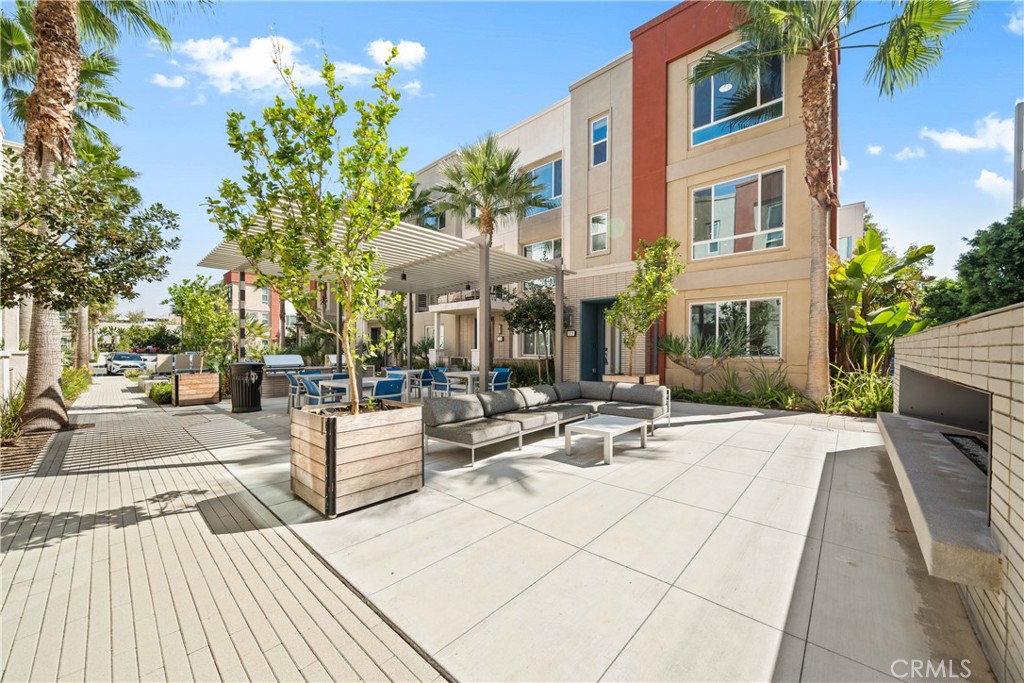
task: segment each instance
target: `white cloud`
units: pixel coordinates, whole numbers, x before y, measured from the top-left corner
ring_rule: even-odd
[[[1012,33],[1019,35],[1024,35],[1024,3],[1017,2],[1019,3],[1015,3],[1014,9],[1009,16],[1009,22],[1003,27]]]
[[[206,104],[206,97],[204,93],[199,93],[190,103],[190,105],[195,106],[200,106]]]
[[[426,59],[427,49],[420,42],[402,40],[397,44],[398,54],[392,64],[398,68],[415,69]],[[370,43],[366,49],[367,54],[379,65],[383,65],[390,55],[391,50],[396,46],[390,40],[377,39]]]
[[[903,161],[925,157],[925,150],[920,147],[916,147],[912,148],[908,146],[891,156],[898,161]]]
[[[301,59],[302,48],[298,43],[282,37],[261,37],[249,39],[248,44],[240,45],[238,39],[215,36],[210,38],[192,39],[176,44],[173,49],[191,60],[185,67],[200,74],[220,93],[245,92],[257,95],[274,94],[284,89],[284,83],[274,59],[279,59],[281,65],[291,69],[291,76],[298,85],[308,86],[320,83],[319,64],[315,67]],[[335,63],[337,81],[347,85],[361,85],[368,82],[375,71],[363,65],[344,62]]]
[[[156,73],[151,77],[150,82],[160,87],[165,88],[177,89],[185,86],[188,82],[184,76],[178,75],[169,77],[160,73]]]
[[[1011,155],[1013,150],[1014,127],[1012,118],[1000,119],[994,112],[975,122],[975,130],[974,135],[965,134],[951,128],[944,131],[935,131],[926,127],[921,130],[920,134],[922,138],[931,139],[943,149],[961,152],[1002,149]]]
[[[880,145],[868,145],[866,149],[868,154],[874,156],[878,156],[883,151],[883,147]]]
[[[840,174],[841,173],[849,169],[849,164],[847,159],[843,154],[840,157],[839,170]]]
[[[1009,199],[1012,194],[1012,182],[1008,179],[1002,177],[996,173],[988,170],[982,170],[979,176],[975,181],[975,186],[983,192],[999,199]]]
[[[418,80],[412,80],[399,87],[401,90],[412,97],[420,97],[422,90],[422,83]]]

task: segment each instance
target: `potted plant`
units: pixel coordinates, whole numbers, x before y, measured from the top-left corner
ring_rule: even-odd
[[[605,312],[606,320],[621,331],[623,345],[629,350],[628,374],[603,375],[603,381],[658,384],[659,374],[648,374],[638,375],[634,373],[635,350],[640,337],[647,334],[659,318],[665,314],[670,300],[676,293],[674,279],[683,272],[684,266],[675,253],[680,244],[676,239],[664,236],[651,243],[642,240],[635,255],[636,271],[627,289],[618,295],[614,303]]]
[[[183,406],[216,403],[222,398],[220,373],[215,368],[213,372],[204,372],[206,355],[217,348],[230,333],[233,319],[230,309],[228,290],[222,284],[213,284],[208,276],[200,276],[169,286],[169,299],[164,302],[170,304],[173,312],[181,317],[181,345],[183,349],[200,351],[198,368],[175,368],[172,383],[172,405]]]
[[[226,237],[236,242],[251,267],[257,285],[276,289],[308,326],[338,343],[349,377],[358,378],[365,359],[380,352],[392,337],[387,329],[376,344],[358,343],[360,320],[380,319],[397,297],[383,293],[384,267],[367,243],[396,225],[410,192],[412,176],[399,168],[407,150],[388,146],[388,126],[397,113],[399,94],[390,84],[395,72],[390,59],[374,81],[377,100],[355,102],[358,118],[350,137],[341,133],[343,117],[349,109],[335,76],[335,66],[326,58],[321,72],[326,92],[322,98],[305,91],[286,68],[280,70],[294,103],[279,98],[262,112],[262,120],[246,122],[241,112],[228,114],[229,146],[240,156],[243,166],[243,181],[223,180],[218,197],[207,199],[208,210]],[[359,381],[350,384],[347,404],[291,411],[292,492],[328,517],[423,487],[421,406],[388,401],[362,403]],[[330,295],[340,308],[340,318],[325,306]]]

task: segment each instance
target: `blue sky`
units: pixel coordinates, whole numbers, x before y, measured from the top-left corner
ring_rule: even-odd
[[[133,106],[126,125],[107,125],[127,164],[142,174],[139,184],[148,202],[160,202],[180,214],[182,245],[173,257],[169,281],[141,286],[139,299],[120,306],[159,314],[168,283],[202,271],[194,264],[220,240],[220,232],[207,218],[203,203],[224,176],[238,177],[238,164],[225,143],[225,112],[239,109],[254,117],[276,92],[277,82],[267,58],[268,36],[277,36],[301,74],[312,74],[326,51],[352,85],[346,90],[351,100],[370,93],[365,84],[387,42],[399,44],[401,68],[395,81],[406,93],[392,134],[396,143],[409,146],[407,169],[414,170],[489,130],[501,130],[567,95],[567,85],[631,49],[628,32],[673,5],[659,2],[597,3],[453,3],[225,2],[206,11],[180,14],[170,25],[176,44],[170,53],[130,38],[118,51],[124,64],[116,93]],[[965,237],[1009,214],[1012,171],[1012,115],[1014,103],[1024,95],[1024,2],[982,2],[970,28],[950,40],[942,64],[915,88],[888,101],[863,82],[870,50],[846,52],[840,70],[840,111],[842,152],[841,197],[844,202],[865,201],[899,248],[914,242],[936,244],[935,273],[950,274]],[[891,3],[863,4],[857,23],[864,26],[888,15]],[[4,118],[9,138],[22,137]]]

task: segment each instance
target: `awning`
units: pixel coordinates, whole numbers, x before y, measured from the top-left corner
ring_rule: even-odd
[[[441,294],[478,286],[481,280],[480,265],[481,260],[479,243],[406,223],[399,223],[396,227],[383,233],[365,246],[375,251],[386,268],[386,283],[381,288],[397,292],[421,294]],[[489,284],[493,286],[553,277],[556,270],[555,265],[530,259],[491,247],[489,256],[490,270]],[[233,241],[224,240],[199,262],[199,266],[225,271],[254,270]],[[274,263],[264,262],[259,267],[269,274],[280,274],[280,269]],[[311,277],[316,278],[318,273],[310,273]]]

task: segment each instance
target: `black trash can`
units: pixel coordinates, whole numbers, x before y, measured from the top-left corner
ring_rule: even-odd
[[[261,390],[264,364],[257,362],[238,362],[231,365],[230,387],[231,391],[232,413],[256,412],[261,410]]]

